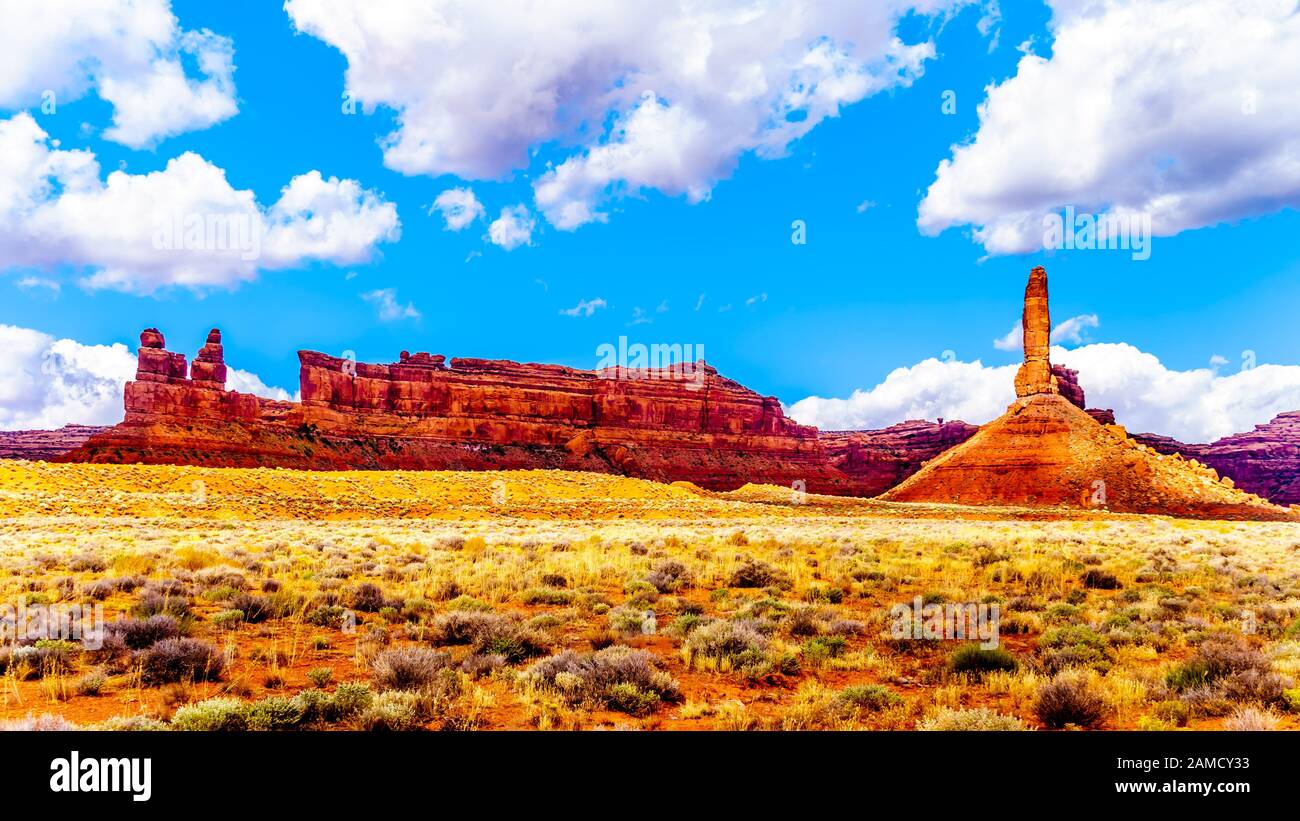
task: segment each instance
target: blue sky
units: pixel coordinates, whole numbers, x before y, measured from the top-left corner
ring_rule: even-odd
[[[118,168],[133,176],[160,172],[186,151],[223,170],[230,185],[269,207],[292,178],[311,172],[356,182],[396,209],[401,238],[374,241],[360,260],[317,258],[257,271],[250,280],[204,287],[92,288],[82,282],[95,267],[93,255],[61,260],[54,242],[33,260],[11,249],[0,261],[0,323],[88,346],[123,344],[133,352],[140,329],[157,325],[173,349],[193,356],[211,326],[223,329],[228,363],[292,392],[297,385],[297,350],[354,351],[361,361],[394,361],[401,349],[594,367],[598,345],[618,340],[703,345],[707,359],[724,374],[790,405],[809,396],[846,398],[930,357],[994,367],[1016,362],[1020,352],[993,346],[1018,321],[1018,299],[1029,267],[1044,263],[1050,272],[1053,318],[1096,316],[1082,338],[1061,340],[1067,348],[1118,342],[1157,358],[1161,368],[1176,374],[1204,370],[1205,385],[1230,375],[1248,349],[1258,362],[1286,366],[1300,362],[1300,344],[1289,315],[1298,297],[1295,190],[1254,198],[1229,197],[1207,209],[1225,220],[1158,212],[1150,259],[1136,260],[1125,250],[1020,251],[979,238],[984,192],[963,193],[953,226],[929,236],[918,227],[918,208],[955,146],[975,143],[988,88],[1014,82],[1026,51],[1049,61],[1066,15],[1039,3],[969,4],[938,18],[903,12],[891,21],[903,42],[934,45],[914,79],[839,105],[777,156],[763,149],[736,149],[721,173],[705,176],[705,200],[646,184],[624,196],[617,181],[599,195],[605,219],[563,231],[535,201],[535,184],[547,170],[612,139],[610,128],[627,110],[610,109],[580,132],[530,140],[527,163],[487,180],[467,174],[402,172],[387,164],[380,140],[402,126],[397,106],[380,102],[348,115],[341,108],[349,57],[326,37],[302,32],[286,11],[271,3],[212,4],[177,0],[171,5],[179,31],[209,30],[233,44],[234,115],[135,147],[105,136],[115,108],[94,86],[65,95],[52,115],[0,88],[0,118],[27,111],[59,149],[93,151],[103,176]],[[1185,423],[1184,435],[1261,422],[1300,395],[1290,370],[1257,387],[1266,399],[1211,422]],[[874,423],[961,412],[930,386],[859,418]],[[1124,200],[1132,174],[1098,171],[1085,197],[1072,199],[1059,180],[1053,207],[1074,203],[1100,211]],[[461,231],[450,231],[431,203],[447,188],[471,187],[486,214]],[[530,243],[507,251],[484,236],[501,209],[518,203],[536,220]],[[1049,112],[1039,131],[1044,156],[1081,156],[1094,150]],[[1168,160],[1149,147],[1139,160],[1199,172],[1174,134]],[[409,315],[385,318],[367,293],[390,288]],[[1140,421],[1177,427],[1187,408],[1144,409]],[[1116,383],[1103,398],[1163,385],[1160,378]],[[561,311],[595,298],[605,304],[587,317]],[[1032,179],[987,198],[1014,198],[1036,187]],[[791,242],[793,221],[806,224],[807,244]],[[977,181],[980,174],[955,161],[953,175]],[[178,58],[189,77],[198,75],[193,53]],[[1184,185],[1200,195],[1215,183],[1201,179]],[[1292,37],[1294,19],[1278,22],[1278,37]],[[823,408],[810,421],[827,424],[839,417]],[[1090,117],[1088,102],[1079,102],[1073,116]],[[1029,151],[1025,165],[1047,161]],[[1077,83],[1061,91],[1087,96]],[[942,110],[948,91],[956,113]]]

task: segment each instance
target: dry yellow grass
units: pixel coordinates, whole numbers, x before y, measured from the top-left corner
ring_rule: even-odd
[[[1209,637],[1235,635],[1268,660],[1273,674],[1292,680],[1300,671],[1300,524],[1211,522],[1097,514],[1055,520],[1041,511],[990,510],[797,496],[782,488],[749,486],[727,494],[601,475],[538,471],[495,473],[429,472],[344,473],[0,462],[0,601],[77,602],[101,580],[139,576],[140,590],[111,592],[101,600],[110,617],[137,611],[144,591],[172,586],[191,606],[184,629],[224,653],[229,663],[220,681],[154,686],[140,680],[138,651],[110,659],[84,652],[56,672],[9,664],[0,680],[0,719],[50,712],[86,725],[124,714],[172,721],[177,710],[219,695],[257,703],[269,696],[302,699],[314,680],[366,682],[374,692],[368,710],[318,726],[430,726],[552,728],[610,726],[742,728],[878,728],[983,721],[996,712],[1037,728],[1034,700],[1062,663],[1083,667],[1104,711],[1103,727],[1160,726],[1186,702],[1191,726],[1218,727],[1226,714],[1220,706],[1167,684],[1167,677]],[[1019,668],[980,677],[947,670],[954,642],[900,642],[889,637],[889,608],[920,596],[929,601],[996,603],[1002,608],[1002,644]],[[567,650],[584,653],[612,642],[646,652],[655,669],[676,681],[677,705],[637,687],[592,694],[570,679],[545,680],[529,670],[535,658]],[[437,640],[440,619],[469,609],[505,616],[539,642],[540,654],[478,669],[486,650]],[[379,691],[372,661],[394,647],[422,647],[448,653],[452,668],[434,689]],[[759,631],[763,647],[749,655],[710,656],[697,624],[738,625]],[[316,619],[322,606],[346,607],[365,584],[381,590],[384,606],[357,610],[355,632]],[[236,587],[285,604],[274,616],[250,625],[228,615]],[[1114,575],[1117,589],[1088,588],[1081,580],[1089,568]],[[772,576],[755,587],[742,587],[736,576],[755,562]],[[646,581],[669,562],[680,566],[682,580],[655,586]],[[96,695],[79,692],[77,682],[97,672],[106,680]],[[1285,728],[1297,726],[1284,695],[1272,704]],[[1090,641],[1104,648],[1091,658],[1080,654]]]

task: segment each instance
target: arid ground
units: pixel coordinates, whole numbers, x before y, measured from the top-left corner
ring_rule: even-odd
[[[601,475],[555,472],[311,472],[8,462],[0,465],[0,600],[8,609],[100,604],[107,621],[99,648],[59,639],[11,639],[0,651],[0,719],[11,728],[76,726],[129,729],[1132,729],[1300,728],[1300,525],[910,504],[811,496],[769,486],[721,493]],[[998,647],[980,648],[976,640],[898,635],[891,607],[997,605]]]

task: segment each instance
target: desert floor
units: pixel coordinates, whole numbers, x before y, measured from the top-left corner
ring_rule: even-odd
[[[122,729],[789,729],[1300,728],[1300,525],[897,504],[798,495],[784,488],[748,487],[727,494],[600,475],[537,471],[498,473],[417,472],[343,473],[7,462],[0,465],[0,604],[7,614],[99,604],[106,620],[102,645],[11,636],[0,650],[0,722],[10,728],[80,726]],[[979,650],[971,639],[896,636],[894,605],[997,606],[999,647]]]

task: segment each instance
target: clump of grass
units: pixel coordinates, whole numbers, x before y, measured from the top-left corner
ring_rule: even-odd
[[[1104,716],[1104,700],[1092,691],[1084,679],[1076,677],[1062,675],[1039,686],[1034,703],[1034,712],[1048,729],[1060,729],[1070,724],[1090,729],[1100,724]]]
[[[924,731],[1021,731],[1027,729],[1021,720],[1013,716],[1004,715],[985,708],[973,709],[943,709],[931,717],[918,722],[916,729]]]
[[[649,652],[620,645],[615,645],[598,651],[580,654],[569,650],[533,663],[520,678],[527,685],[557,692],[571,705],[586,703],[637,715],[651,711],[661,702],[675,702],[681,699],[677,683],[671,677],[657,669]]]
[[[985,674],[993,672],[1015,672],[1018,668],[1018,662],[1011,653],[1002,648],[984,648],[973,643],[956,649],[948,658],[947,666],[951,672],[971,675],[980,681]]]
[[[1235,712],[1225,721],[1224,728],[1230,731],[1269,731],[1276,730],[1279,722],[1278,717],[1273,713],[1252,707],[1242,707]]]
[[[451,654],[418,647],[396,647],[383,651],[376,656],[371,665],[377,685],[384,690],[417,690],[432,686],[440,672],[448,668],[451,663]]]
[[[323,689],[329,685],[333,679],[333,669],[322,667],[309,669],[307,675],[308,679],[317,687]]]

